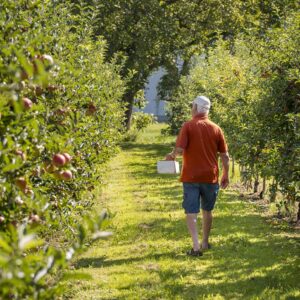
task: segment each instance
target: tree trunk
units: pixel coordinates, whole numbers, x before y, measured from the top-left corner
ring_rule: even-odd
[[[259,177],[260,176],[256,175],[254,183],[254,188],[253,193],[257,193],[259,184]]]
[[[131,124],[131,120],[133,109],[134,97],[134,93],[131,91],[129,91],[125,93],[123,97],[123,100],[125,103],[126,108],[125,113],[125,124],[124,124],[128,132],[129,128],[130,130]]]
[[[242,164],[240,167],[240,169],[241,179],[244,186],[246,186],[246,181],[245,172],[245,168]]]
[[[231,175],[232,173],[231,177],[234,177],[235,173],[235,162],[233,157],[232,160],[232,170]]]
[[[262,192],[261,190],[259,197],[260,195],[260,199],[263,199],[264,197],[265,192],[266,188],[266,179],[264,176],[263,179]]]
[[[187,75],[189,72],[189,65],[190,59],[184,59],[182,66],[182,68],[180,74],[182,76]]]
[[[270,202],[275,202],[277,194],[277,189],[278,185],[276,180],[274,178],[272,183],[272,185],[271,183],[269,190],[270,188]]]
[[[298,223],[300,220],[300,201],[298,204],[297,220]]]

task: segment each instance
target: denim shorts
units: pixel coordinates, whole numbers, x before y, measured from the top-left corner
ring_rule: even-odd
[[[182,206],[185,210],[185,214],[195,213],[199,213],[200,208],[204,210],[209,211],[213,210],[215,204],[219,189],[219,183],[183,183],[183,189],[184,195],[183,199]]]

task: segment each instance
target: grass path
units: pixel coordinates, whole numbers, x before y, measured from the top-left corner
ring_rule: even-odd
[[[239,200],[235,191],[221,191],[216,207],[211,242],[214,247],[199,258],[186,257],[184,251],[190,247],[191,242],[186,230],[181,203],[182,195],[181,186],[176,177],[156,174],[156,162],[170,150],[173,139],[159,136],[161,125],[152,125],[135,143],[127,145],[123,150],[111,163],[111,170],[109,176],[109,183],[99,197],[99,202],[95,209],[109,208],[115,215],[110,226],[114,234],[110,239],[97,242],[75,262],[75,272],[84,272],[92,275],[93,279],[89,281],[71,281],[68,298],[75,299],[246,299],[300,299],[299,240],[291,229],[270,227],[252,204]]]

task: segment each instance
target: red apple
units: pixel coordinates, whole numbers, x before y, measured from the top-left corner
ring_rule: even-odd
[[[32,107],[33,103],[29,98],[25,97],[22,99],[22,103],[25,109],[28,110]]]
[[[60,154],[55,154],[52,159],[52,163],[54,166],[58,166],[58,167],[62,166],[66,163],[66,159],[64,155]]]
[[[69,163],[70,162],[72,158],[70,154],[66,153],[61,154],[65,157],[66,161],[66,163]]]
[[[26,179],[23,177],[19,177],[21,178],[17,178],[15,182],[18,187],[22,190],[24,191],[26,189],[27,185]]]
[[[40,221],[40,217],[36,214],[32,214],[30,217],[30,221],[33,223],[38,223]]]
[[[60,174],[61,179],[66,180],[64,181],[68,181],[72,179],[73,177],[73,175],[71,171],[69,170],[63,170],[65,171],[61,171]]]
[[[16,155],[20,156],[20,157],[24,162],[26,160],[26,156],[24,152],[21,150],[17,149],[15,152]]]

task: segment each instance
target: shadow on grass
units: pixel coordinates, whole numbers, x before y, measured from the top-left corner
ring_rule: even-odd
[[[157,274],[160,279],[160,288],[164,291],[163,295],[169,295],[167,299],[199,299],[204,298],[214,293],[227,299],[249,299],[251,298],[268,299],[268,291],[281,296],[299,288],[299,283],[296,274],[299,274],[299,264],[297,264],[298,255],[296,249],[292,250],[285,244],[286,240],[284,237],[271,237],[261,241],[250,244],[244,243],[237,245],[235,251],[232,247],[233,243],[229,243],[220,248],[216,244],[210,252],[205,253],[203,257],[197,258],[191,258],[181,254],[166,250],[157,253],[153,252],[138,256],[131,254],[129,257],[117,259],[110,259],[105,257],[87,258],[80,259],[76,264],[76,268],[80,268],[91,267],[96,268],[122,266],[126,269],[133,270],[141,263],[149,263],[160,264],[160,261],[172,261],[175,267],[161,268],[149,271]],[[136,283],[129,283],[126,289],[132,290],[138,289],[141,285],[137,276]],[[205,266],[206,261],[213,263],[202,269],[197,268],[202,262]],[[280,251],[274,251],[280,245],[284,245]],[[147,280],[143,279],[142,285],[147,285]],[[287,262],[287,253],[289,253],[289,265]],[[116,299],[127,299],[121,296]],[[269,245],[264,244],[268,240]],[[149,286],[151,286],[151,281],[148,282]],[[134,271],[131,276],[135,276]],[[270,299],[275,298],[270,295]],[[182,281],[183,277],[187,280]],[[180,264],[176,265],[179,260]],[[237,239],[233,242],[237,243]],[[260,298],[263,293],[265,294]]]
[[[107,268],[117,266],[124,266],[120,272],[126,273],[130,270],[133,276],[138,264],[153,263],[164,266],[146,272],[156,273],[159,278],[159,288],[164,296],[159,299],[204,299],[209,296],[227,299],[272,299],[276,298],[289,299],[297,299],[292,297],[288,298],[288,294],[294,290],[300,289],[299,271],[299,246],[295,240],[288,239],[277,230],[267,225],[264,220],[253,211],[247,211],[249,205],[238,200],[235,193],[220,193],[216,208],[217,212],[212,229],[212,249],[199,258],[191,258],[184,255],[183,250],[179,254],[176,247],[168,249],[169,243],[175,245],[177,241],[187,240],[188,234],[183,215],[181,219],[171,217],[173,212],[181,207],[182,190],[172,185],[175,179],[172,175],[161,176],[157,174],[152,162],[159,157],[163,157],[170,149],[170,145],[154,144],[125,144],[122,149],[138,153],[131,153],[142,157],[147,152],[147,161],[139,163],[128,163],[131,174],[137,178],[139,183],[143,180],[148,181],[149,191],[145,191],[141,185],[140,190],[133,195],[133,201],[138,201],[137,210],[142,213],[153,212],[157,213],[147,220],[143,228],[137,224],[124,224],[115,229],[115,238],[118,242],[112,242],[111,246],[125,246],[126,251],[120,258],[100,257],[90,257],[78,259],[75,268]],[[148,285],[150,290],[153,284],[149,275],[149,279],[143,278],[143,282],[139,282],[139,278],[126,285],[126,290],[131,291],[137,295],[140,293],[139,287]],[[137,241],[147,243],[148,240],[153,246],[142,251],[134,252],[132,245],[138,246]],[[168,218],[159,216],[159,211],[171,213]],[[148,197],[147,193],[154,197],[162,197],[152,203]],[[127,294],[113,299],[128,299]],[[162,245],[164,238],[167,245]]]
[[[165,144],[157,143],[150,144],[134,143],[127,143],[121,145],[121,148],[126,151],[137,151],[141,153],[135,155],[143,155],[143,153],[147,152],[147,157],[165,156],[168,153],[172,150],[172,146],[174,146],[174,143],[163,143]]]
[[[174,259],[174,258],[182,260],[186,260],[186,257],[182,255],[178,255],[177,253],[172,252],[156,253],[152,252],[147,254],[148,255],[116,259],[107,259],[104,255],[103,257],[83,258],[79,259],[74,266],[76,269],[83,268],[91,268],[89,267],[98,268],[116,266],[123,265],[136,264],[134,263],[149,261],[157,261],[161,259]]]
[[[134,244],[136,240],[142,241],[146,237],[145,242],[158,240],[165,236],[166,240],[175,242],[187,236],[187,231],[184,220],[174,220],[166,218],[156,219],[149,223],[147,229],[143,229],[137,226],[126,226],[124,238],[120,232],[119,240],[125,242],[121,244],[129,247],[128,257],[118,259],[110,259],[109,257],[83,258],[77,262],[76,268],[91,267],[95,268],[110,267],[124,265],[124,268],[134,269],[138,263],[152,262],[159,265],[160,261],[171,261],[176,268],[171,267],[150,271],[156,273],[160,279],[160,286],[164,291],[164,295],[169,295],[169,299],[179,298],[180,299],[201,299],[212,293],[216,293],[226,299],[248,299],[263,296],[264,298],[268,296],[268,291],[274,294],[282,295],[300,287],[296,274],[300,274],[299,265],[298,248],[295,243],[289,244],[284,236],[275,235],[276,231],[270,227],[270,232],[266,232],[265,223],[255,213],[247,215],[235,216],[235,221],[231,220],[231,216],[222,216],[216,217],[212,238],[221,237],[219,241],[213,242],[213,249],[205,253],[203,257],[197,258],[186,257],[183,252],[179,253],[165,248],[161,249],[159,245],[136,255],[130,251],[130,246]],[[130,284],[125,288],[131,290],[138,289],[138,285]],[[198,266],[202,261],[204,265],[209,262],[209,266],[199,270]],[[191,283],[183,282],[181,278],[192,278]],[[125,299],[121,295],[119,299]],[[182,262],[177,265],[178,261]]]

